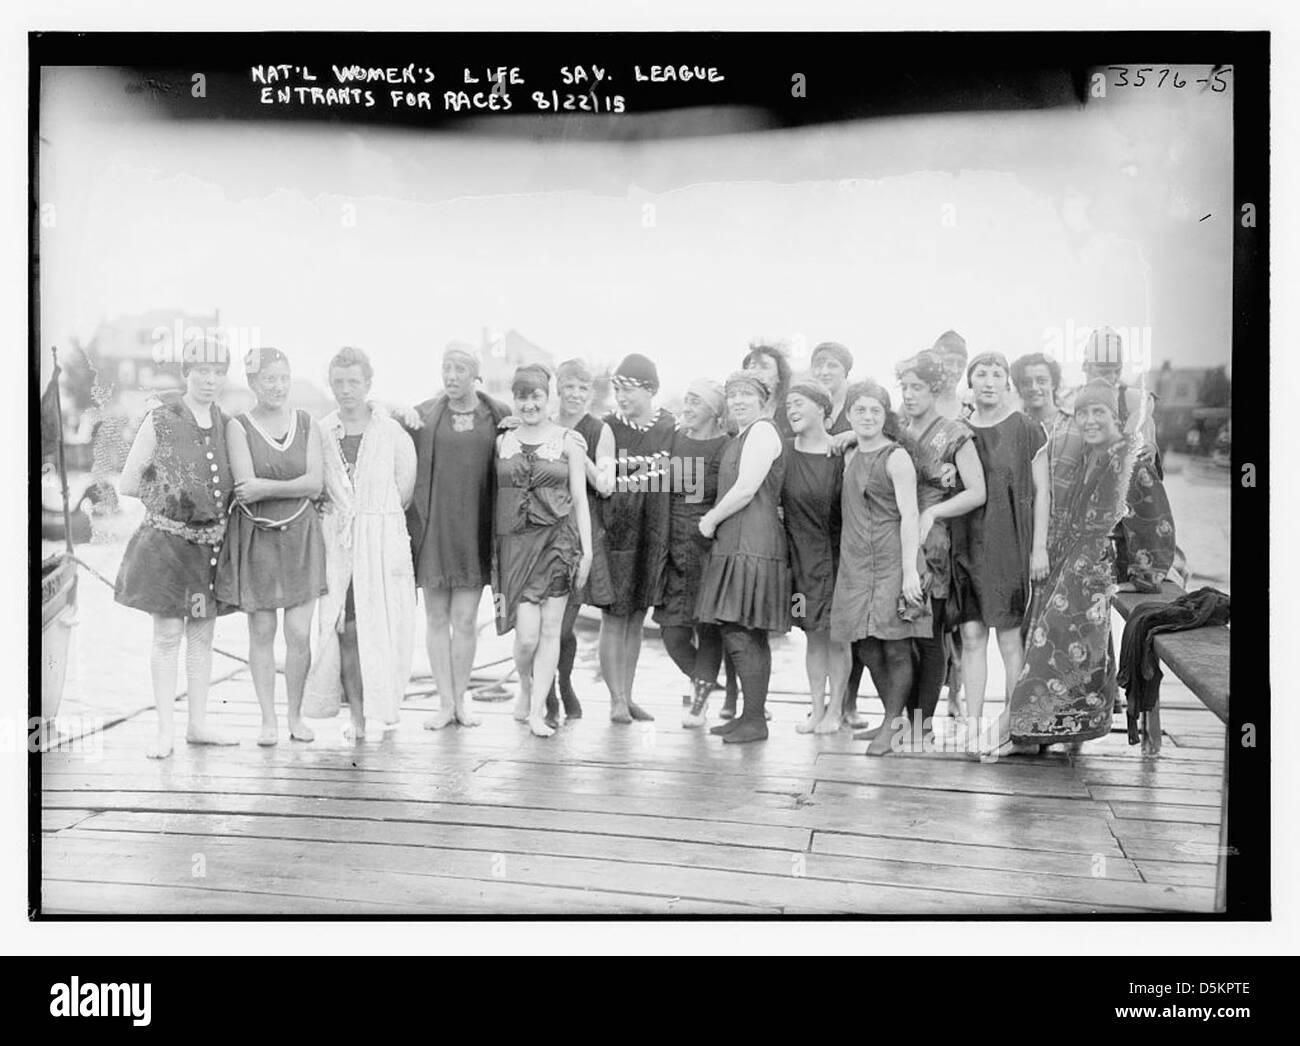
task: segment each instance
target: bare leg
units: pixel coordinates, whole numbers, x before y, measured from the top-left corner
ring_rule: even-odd
[[[344,630],[340,637],[341,682],[349,707],[352,734],[353,740],[363,740],[365,735],[364,699],[357,642],[355,619],[345,620]]]
[[[858,699],[862,675],[865,667],[855,655],[851,660],[845,691],[841,698],[844,717],[849,726],[856,728],[868,726],[870,721],[866,714],[859,711],[858,706]]]
[[[451,628],[451,656],[454,718],[459,725],[471,727],[480,725],[482,719],[467,709],[465,701],[470,682],[477,643],[477,616],[482,597],[482,587],[456,589],[452,591],[450,608]]]
[[[535,685],[535,670],[541,630],[541,607],[536,604],[524,602],[517,607],[514,634],[514,656],[519,682],[519,691],[514,710],[514,718],[520,722],[527,722],[533,727],[534,693],[544,703],[544,691],[539,691]],[[539,736],[549,736],[553,731],[538,719],[544,731]]]
[[[654,716],[643,709],[632,700],[633,687],[643,636],[643,624],[646,611],[640,610],[629,616],[626,620],[624,655],[624,693],[627,698],[627,707],[632,719],[638,721],[654,721]]]
[[[981,745],[981,751],[989,750],[1001,755],[1032,751],[1036,754],[1038,750],[1037,745],[1027,746],[1012,745],[1010,737],[1010,712],[1011,698],[1023,667],[1024,649],[1019,629],[996,629],[996,639],[1005,669],[1006,693],[1004,706],[991,736],[986,737]]]
[[[156,740],[145,748],[149,758],[166,758],[172,753],[174,745],[174,704],[176,696],[177,664],[182,636],[185,630],[184,619],[153,615],[153,635],[150,662],[150,672],[158,723]]]
[[[253,611],[248,614],[249,640],[249,668],[261,712],[261,723],[258,744],[264,746],[275,745],[278,739],[278,731],[274,706],[275,684],[274,641],[278,624],[276,610],[266,611]]]
[[[624,648],[627,618],[603,611],[598,653],[602,676],[609,691],[611,704],[610,717],[612,722],[629,723],[633,720],[628,710],[627,693],[623,688],[627,677],[624,662]]]
[[[314,740],[314,731],[304,723],[301,712],[305,684],[311,661],[309,632],[315,604],[314,600],[284,610],[284,629],[286,648],[285,673],[286,679],[288,722],[291,739],[306,742]]]
[[[533,735],[544,737],[552,735],[555,731],[545,720],[545,703],[556,673],[559,656],[560,635],[568,596],[546,597],[539,609],[539,636],[532,663],[532,681],[528,722]]]
[[[964,622],[961,627],[962,643],[962,676],[966,697],[968,730],[974,732],[974,738],[968,733],[968,744],[978,745],[987,681],[987,653],[988,629],[982,622]]]
[[[842,725],[842,701],[846,688],[852,660],[851,644],[830,639],[829,629],[826,633],[827,639],[827,669],[829,690],[824,714],[815,728],[815,733],[837,733]]]
[[[215,618],[203,619],[187,619],[185,624],[188,719],[186,738],[190,744],[235,745],[239,740],[230,733],[213,728],[207,721],[207,701],[211,681],[212,645],[215,628]]]
[[[423,591],[426,614],[426,644],[430,667],[440,699],[440,710],[425,720],[423,728],[435,730],[444,728],[455,719],[454,683],[452,665],[451,622],[452,591],[448,589],[436,589],[425,587]]]
[[[825,630],[805,631],[806,645],[805,664],[810,696],[810,712],[805,721],[796,726],[797,733],[812,733],[820,723],[825,713],[826,688],[828,669],[828,650],[829,632]]]

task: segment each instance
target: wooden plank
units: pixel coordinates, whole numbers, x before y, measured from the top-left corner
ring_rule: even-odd
[[[104,883],[97,881],[49,880],[42,883],[40,912],[45,915],[164,915],[183,917],[197,914],[214,915],[307,915],[326,916],[349,915],[433,915],[427,907],[407,908],[395,905],[323,900],[292,895],[274,895],[242,890],[228,892],[198,889],[183,889],[145,884]]]
[[[1217,842],[1218,836],[1217,827],[1192,823],[1162,822],[1145,819],[1117,819],[1111,822],[1112,830],[1121,840],[1133,837],[1139,837],[1177,841]]]
[[[759,906],[783,907],[788,904],[824,912],[913,914],[1039,912],[1075,912],[1100,910],[1097,904],[1023,896],[1023,888],[1005,896],[986,894],[973,889],[950,891],[876,881],[889,875],[874,869],[864,882],[849,877],[850,865],[866,873],[869,866],[841,858],[796,855],[812,872],[791,860],[791,855],[747,851],[737,848],[715,848],[732,856],[733,867],[718,869],[703,865],[687,867],[668,863],[642,867],[600,859],[566,862],[562,872],[565,881],[608,884],[613,880],[626,888],[630,883],[655,890],[667,897],[734,900],[739,897]],[[455,854],[436,848],[416,850],[424,869],[442,878],[453,874],[455,868],[467,861],[469,875],[485,876],[493,854]],[[504,852],[503,868],[512,882],[524,880],[552,889],[558,873],[556,862],[538,861],[535,855]],[[765,863],[768,870],[758,873],[734,867],[734,863],[752,855]],[[182,850],[208,845],[206,838],[190,838]],[[1113,906],[1116,911],[1136,910],[1131,906]]]
[[[1166,604],[1174,601],[1184,595],[1185,591],[1173,581],[1162,581],[1160,592],[1154,593],[1130,592],[1122,591],[1115,593],[1112,603],[1114,609],[1124,621],[1128,620],[1134,609],[1144,603],[1151,602]]]
[[[187,812],[272,816],[329,817],[337,821],[369,820],[414,822],[437,825],[464,824],[535,828],[603,835],[620,835],[669,840],[699,840],[805,851],[810,841],[809,829],[590,812],[570,813],[537,809],[463,805],[430,802],[418,803],[355,800],[345,801],[260,795],[142,792],[82,792],[48,794],[42,800],[50,808],[80,807],[101,810],[147,811],[156,813]]]
[[[88,818],[95,816],[95,811],[87,809],[65,808],[61,809],[41,810],[41,831],[54,833],[71,827]]]
[[[1165,731],[1165,736],[1171,740],[1180,750],[1199,749],[1221,752],[1223,748],[1224,740],[1222,735],[1198,734],[1170,731]]]
[[[1100,768],[1117,768],[1147,764],[1153,767],[1168,765],[1175,767],[1182,773],[1220,771],[1223,758],[1222,751],[1215,753],[1198,750],[1170,749],[1162,752],[1159,757],[1153,758],[1143,754],[1139,746],[1125,745],[1098,751],[1085,750],[1084,754],[1073,757],[1074,764],[1083,770],[1093,765]]]
[[[192,773],[246,771],[250,776],[281,771],[309,770],[350,774],[360,770],[372,773],[399,772],[420,773],[431,778],[471,771],[489,758],[481,754],[460,756],[440,755],[435,762],[426,755],[417,761],[410,753],[400,756],[378,751],[353,752],[342,749],[288,750],[283,747],[257,749],[241,746],[215,748],[180,746],[168,760],[147,760],[141,747],[138,751],[114,749],[97,758],[56,752],[41,755],[41,774],[61,772],[125,772],[154,773],[163,776],[176,771]]]
[[[1162,662],[1225,724],[1228,720],[1230,681],[1229,671],[1231,648],[1229,628],[1211,627],[1182,632],[1157,635],[1154,644],[1155,652]]]
[[[1112,822],[1115,835],[1125,854],[1135,860],[1152,860],[1191,863],[1216,863],[1220,849],[1218,828],[1208,825],[1128,820],[1117,820]]]
[[[774,793],[807,794],[812,790],[813,776],[798,777],[740,773],[728,774],[703,768],[683,767],[666,768],[652,765],[623,766],[587,764],[537,764],[513,760],[493,759],[475,771],[475,777],[486,780],[516,781],[525,783],[546,780],[581,782],[599,781],[606,787],[630,789],[642,794],[648,789],[671,790],[688,781],[706,789],[760,789]]]
[[[1212,626],[1182,632],[1164,633],[1155,637],[1154,648],[1161,661],[1223,721],[1227,723],[1230,682],[1230,630],[1223,626]],[[1159,593],[1116,593],[1114,607],[1126,621],[1135,608],[1145,602],[1168,603],[1184,594],[1178,585],[1165,581]]]
[[[1172,863],[1186,863],[1206,865],[1212,869],[1217,868],[1218,844],[1187,840],[1170,840],[1145,836],[1133,836],[1123,835],[1120,840],[1125,854],[1139,864],[1146,859]]]
[[[689,796],[633,797],[516,787],[471,780],[458,790],[432,795],[425,790],[369,784],[347,785],[332,782],[256,781],[225,779],[218,781],[176,782],[175,788],[192,794],[266,795],[399,802],[447,802],[471,808],[482,806],[556,811],[694,819],[706,824],[720,822],[871,833],[912,838],[936,813],[931,799],[869,786],[841,786],[848,799],[819,794],[813,802],[802,797],[771,794],[713,794],[698,791]],[[1115,847],[1104,808],[1071,801],[989,797],[952,793],[938,819],[972,826],[974,838],[986,843],[1033,833],[1039,845],[1086,846],[1089,852],[1111,853]],[[98,789],[99,785],[70,778],[71,791],[50,788],[49,796],[77,795],[82,788]],[[139,791],[153,794],[147,786]]]
[[[1205,863],[1192,863],[1143,859],[1134,862],[1144,879],[1149,882],[1162,883],[1213,889],[1215,885],[1216,869],[1215,864]]]
[[[1218,791],[1222,786],[1221,773],[1216,769],[1201,771],[1199,764],[1195,773],[1161,760],[1153,760],[1150,766],[1140,764],[1126,769],[1104,769],[1078,768],[1079,775],[1091,791],[1100,786],[1135,787],[1141,788],[1160,787]]]
[[[377,803],[447,803],[468,807],[484,806],[519,809],[644,816],[705,821],[728,821],[760,825],[773,823],[799,828],[798,805],[792,796],[747,792],[726,795],[698,790],[689,795],[651,796],[606,795],[594,790],[578,792],[469,781],[457,787],[445,787],[435,792],[426,786],[397,785],[310,780],[191,779],[174,781],[169,794],[296,797],[304,799],[364,800]],[[46,795],[63,801],[84,791],[97,793],[106,787],[102,778],[82,779],[70,777],[46,790]],[[113,792],[139,792],[144,796],[156,794],[161,790],[151,781],[123,788],[121,779],[113,779]]]
[[[1096,857],[1104,856],[1106,878],[1123,881],[1142,881],[1137,866],[1118,851],[1109,849],[1103,854],[1078,852],[1066,853],[988,845],[941,843],[924,840],[819,831],[813,834],[812,852],[847,856],[899,860],[960,869],[994,869],[1013,872],[1028,872],[1091,878],[1096,877]]]
[[[532,882],[521,876],[520,861],[494,861],[494,855],[454,854],[462,862],[475,865],[469,874],[457,874],[439,854],[407,852],[420,863],[405,868],[373,862],[362,868],[343,865],[332,843],[305,850],[300,845],[266,841],[253,853],[245,843],[196,837],[172,838],[106,837],[63,837],[50,850],[48,879],[78,879],[78,869],[93,867],[102,882],[134,883],[223,892],[248,886],[257,893],[363,905],[394,904],[397,908],[443,914],[463,914],[482,910],[578,914],[771,914],[778,909],[660,896],[630,889],[627,877],[615,877],[613,867],[602,868],[603,878],[583,885],[561,882]],[[195,849],[203,853],[205,877],[196,880],[193,875]],[[624,889],[608,889],[614,882]]]
[[[816,780],[883,785],[897,788],[972,792],[986,794],[1053,796],[1088,799],[1087,790],[1068,768],[1035,768],[1027,770],[1005,760],[987,764],[971,761],[962,761],[851,757],[822,754],[816,764]]]
[[[1139,820],[1189,823],[1218,826],[1220,822],[1221,810],[1217,807],[1199,807],[1183,805],[1162,805],[1158,804],[1113,802],[1109,805],[1115,817],[1124,820]]]
[[[1152,911],[1210,911],[1213,907],[1213,890],[1114,879],[1101,875],[1094,877],[1066,876],[1017,870],[966,868],[957,873],[950,867],[892,860],[813,854],[806,859],[809,874],[876,881],[895,880],[916,888],[939,888],[960,892],[968,890],[981,893],[1085,904],[1099,911],[1123,907]],[[1100,870],[1107,866],[1104,862],[1097,862]]]
[[[594,770],[577,773],[548,767],[537,770],[527,778],[502,778],[469,774],[430,779],[416,776],[372,775],[367,779],[333,774],[278,775],[273,777],[187,773],[114,775],[61,773],[47,776],[44,789],[47,794],[106,791],[185,792],[292,795],[349,799],[498,802],[515,806],[519,796],[571,800],[573,809],[606,809],[616,799],[619,810],[633,810],[633,799],[675,803],[675,816],[708,817],[719,811],[744,814],[751,805],[759,811],[842,809],[859,819],[881,803],[923,812],[933,812],[936,801],[949,809],[970,814],[993,811],[1030,815],[1079,815],[1088,805],[1080,800],[1006,795],[987,796],[970,792],[952,792],[937,800],[929,793],[870,784],[822,783],[813,793],[756,788],[752,782],[731,782],[729,787],[699,784],[696,774],[655,773],[660,789],[631,788],[612,791],[606,785],[611,775],[635,782],[640,774]],[[1104,815],[1104,807],[1097,805],[1098,815]]]
[[[1136,805],[1146,803],[1163,806],[1179,805],[1209,808],[1215,811],[1215,824],[1218,820],[1217,813],[1220,806],[1222,788],[1198,788],[1194,789],[1163,787],[1130,787],[1106,785],[1090,785],[1089,789],[1094,799],[1105,802],[1117,802]]]

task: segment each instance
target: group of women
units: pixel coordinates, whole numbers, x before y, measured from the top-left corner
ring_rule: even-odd
[[[716,733],[727,744],[767,738],[772,634],[803,628],[811,709],[799,731],[825,733],[866,724],[854,708],[861,670],[871,673],[886,719],[864,733],[870,755],[926,744],[943,684],[966,692],[968,720],[980,722],[986,686],[988,630],[995,631],[1012,698],[993,745],[1068,740],[1096,728],[1114,700],[1108,629],[1095,599],[1123,570],[1157,584],[1173,530],[1158,479],[1119,420],[1113,381],[1094,380],[1077,397],[1069,426],[1017,411],[1009,398],[1012,369],[999,353],[978,354],[964,369],[973,404],[962,418],[954,390],[966,347],[951,331],[933,347],[897,364],[901,413],[882,384],[849,380],[854,358],[837,342],[817,346],[808,377],[795,378],[780,347],[756,343],[725,382],[695,380],[677,417],[655,405],[659,372],[646,356],[629,354],[610,377],[616,409],[601,419],[591,413],[595,377],[583,361],[519,367],[508,406],[480,390],[478,358],[456,348],[443,356],[443,392],[410,410],[387,412],[370,403],[371,364],[360,350],[344,349],[330,362],[329,382],[339,408],[318,421],[287,406],[291,371],[283,352],[262,347],[244,361],[256,405],[232,419],[215,406],[228,364],[219,344],[186,354],[184,393],[150,411],[129,454],[120,489],[145,501],[146,519],[129,544],[117,582],[117,600],[153,615],[153,683],[160,721],[154,756],[171,752],[177,658],[185,638],[190,743],[235,743],[206,720],[214,618],[236,609],[248,614],[251,673],[263,715],[258,744],[278,743],[272,644],[283,617],[289,737],[310,742],[306,717],[334,715],[346,700],[354,736],[364,736],[368,717],[392,727],[409,677],[416,588],[424,595],[428,657],[441,704],[425,728],[478,725],[466,704],[483,587],[491,584],[498,632],[513,632],[519,691],[513,714],[540,738],[583,713],[572,684],[576,613],[584,602],[601,610],[599,660],[615,723],[654,719],[633,697],[645,615],[652,609],[667,651],[690,684],[683,726],[703,727],[713,690],[726,689]],[[1070,462],[1070,481],[1054,488],[1051,461]],[[1141,535],[1124,521],[1140,516],[1151,524]]]

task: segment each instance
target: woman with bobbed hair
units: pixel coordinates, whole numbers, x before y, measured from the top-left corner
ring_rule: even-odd
[[[767,416],[773,420],[782,439],[788,439],[794,435],[786,412],[786,399],[792,379],[792,371],[787,353],[782,346],[770,339],[755,339],[742,362],[742,370],[755,372],[761,376],[771,395],[766,405]]]
[[[416,459],[413,443],[401,425],[368,400],[374,369],[361,349],[344,347],[331,359],[326,374],[338,407],[320,420],[326,500],[321,526],[325,537],[328,592],[320,600],[315,635],[316,639],[305,699],[310,717],[336,715],[343,697],[348,701],[353,740],[363,739],[367,715],[387,729],[395,726],[411,672],[416,594],[405,512],[414,490]]]
[[[591,413],[595,376],[586,360],[575,358],[561,362],[556,369],[557,424],[576,432],[584,440],[587,457],[586,467],[592,535],[593,558],[588,583],[570,595],[561,627],[560,649],[556,680],[546,698],[546,723],[553,727],[558,726],[561,701],[566,720],[578,720],[583,714],[581,703],[571,684],[577,649],[576,622],[583,603],[599,608],[609,605],[613,599],[613,590],[605,554],[605,540],[600,505],[614,490],[614,437],[609,425]]]
[[[477,620],[483,589],[491,574],[492,528],[496,490],[493,469],[498,427],[512,414],[509,406],[480,390],[480,361],[475,354],[452,344],[444,351],[441,370],[443,389],[414,408],[406,426],[413,439],[417,460],[415,487],[407,517],[416,582],[423,596],[426,619],[425,644],[441,707],[423,722],[424,729],[439,730],[455,725],[476,728],[482,719],[466,705],[477,641]]]
[[[785,446],[786,467],[781,502],[794,586],[793,620],[804,630],[807,644],[805,661],[811,704],[809,717],[796,728],[799,732],[834,733],[840,728],[843,690],[833,690],[834,682],[847,678],[851,653],[848,643],[832,640],[830,632],[831,605],[840,555],[843,460],[834,448],[828,429],[834,410],[833,400],[821,383],[806,380],[793,383],[787,401],[787,413],[796,435]]]
[[[236,501],[218,566],[216,597],[248,614],[250,672],[261,709],[262,721],[257,744],[270,747],[278,742],[274,700],[276,675],[273,645],[282,610],[286,651],[285,666],[290,739],[311,742],[315,733],[303,722],[301,708],[310,662],[310,626],[317,599],[327,591],[324,542],[316,504],[323,487],[323,454],[319,427],[305,410],[290,409],[291,374],[288,358],[277,348],[264,347],[251,351],[244,361],[249,385],[257,399],[253,408],[230,421],[227,428]]]
[[[587,493],[586,444],[574,431],[552,421],[548,414],[551,374],[541,363],[517,368],[511,385],[518,425],[498,436],[496,454],[497,495],[492,570],[498,634],[515,631],[514,652],[520,687],[514,715],[538,737],[552,736],[556,728],[546,721],[545,700],[554,679],[559,657],[561,627],[568,599],[587,582],[592,562],[592,540]]]
[[[718,470],[718,500],[697,524],[701,535],[713,541],[699,584],[696,621],[721,627],[724,646],[739,677],[744,702],[742,715],[710,730],[728,743],[745,743],[767,739],[766,704],[771,668],[769,633],[790,630],[792,589],[786,538],[778,510],[784,472],[783,445],[767,406],[772,393],[761,373],[751,369],[731,374],[724,387],[727,410],[739,433],[724,448]]]
[[[691,691],[690,704],[681,721],[685,728],[701,727],[706,720],[708,699],[715,686],[723,656],[723,640],[718,626],[695,621],[698,584],[711,545],[699,532],[698,523],[716,501],[721,456],[729,439],[725,430],[725,398],[722,384],[708,379],[696,379],[686,390],[669,459],[670,498],[668,552],[664,562],[661,595],[654,612],[666,652],[687,679]]]
[[[1024,655],[1021,631],[1030,605],[1032,583],[1044,579],[1048,571],[1047,543],[1050,483],[1044,426],[1016,410],[1010,402],[1010,367],[1002,353],[986,352],[972,358],[966,376],[973,395],[974,411],[967,421],[985,475],[985,504],[950,522],[952,554],[951,620],[960,625],[962,637],[962,668],[970,721],[977,731],[983,730],[982,715],[987,682],[987,645],[990,628],[995,630],[1004,665],[1008,695],[1019,677]],[[969,746],[978,747],[979,735],[967,737]]]
[[[120,604],[149,613],[152,619],[151,678],[158,721],[157,738],[146,748],[149,758],[165,758],[173,752],[177,664],[184,639],[188,717],[186,740],[192,744],[233,745],[236,738],[209,725],[206,713],[216,616],[234,609],[220,604],[215,593],[217,557],[226,535],[226,517],[232,486],[225,417],[215,401],[225,381],[230,361],[225,343],[210,338],[186,343],[182,366],[185,392],[168,396],[144,417],[124,463],[117,492],[141,499],[145,508],[145,520],[129,540],[116,580],[114,598]]]
[[[942,416],[938,410],[938,398],[949,382],[942,360],[928,349],[898,363],[895,370],[902,390],[903,432],[912,445],[917,467],[918,540],[921,546],[919,567],[928,583],[928,594],[934,623],[932,636],[915,638],[916,668],[907,706],[909,717],[919,717],[920,739],[929,733],[941,690],[948,675],[946,606],[951,580],[949,521],[982,506],[985,496],[984,475],[969,426]],[[955,482],[944,482],[955,470]]]
[[[885,709],[884,721],[871,739],[866,755],[884,755],[891,749],[912,684],[913,668],[912,639],[932,636],[933,626],[929,607],[925,601],[918,566],[917,471],[907,447],[885,433],[892,406],[888,392],[873,381],[863,381],[850,386],[845,400],[858,442],[846,452],[842,490],[842,539],[830,618],[831,640],[853,644],[854,656],[866,664]]]

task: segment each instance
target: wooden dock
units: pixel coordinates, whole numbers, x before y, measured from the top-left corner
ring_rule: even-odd
[[[317,741],[256,748],[256,706],[246,672],[214,685],[211,701],[222,723],[248,738],[236,748],[179,747],[171,760],[153,763],[141,754],[154,725],[152,713],[134,716],[102,732],[102,751],[54,751],[41,756],[41,914],[198,915],[814,915],[913,916],[1205,913],[1213,910],[1223,758],[1223,724],[1172,679],[1166,683],[1163,754],[1146,759],[1117,732],[1074,757],[1061,753],[980,763],[955,753],[866,758],[846,730],[828,738],[795,733],[805,707],[793,694],[774,699],[770,741],[739,747],[679,726],[680,694],[657,643],[647,643],[645,676],[656,688],[637,695],[659,718],[655,724],[612,725],[598,684],[583,685],[588,715],[547,740],[533,738],[509,716],[510,704],[474,704],[485,724],[435,733],[419,728],[433,703],[427,695],[407,699],[399,732],[353,745],[341,740],[339,720],[319,724]]]

